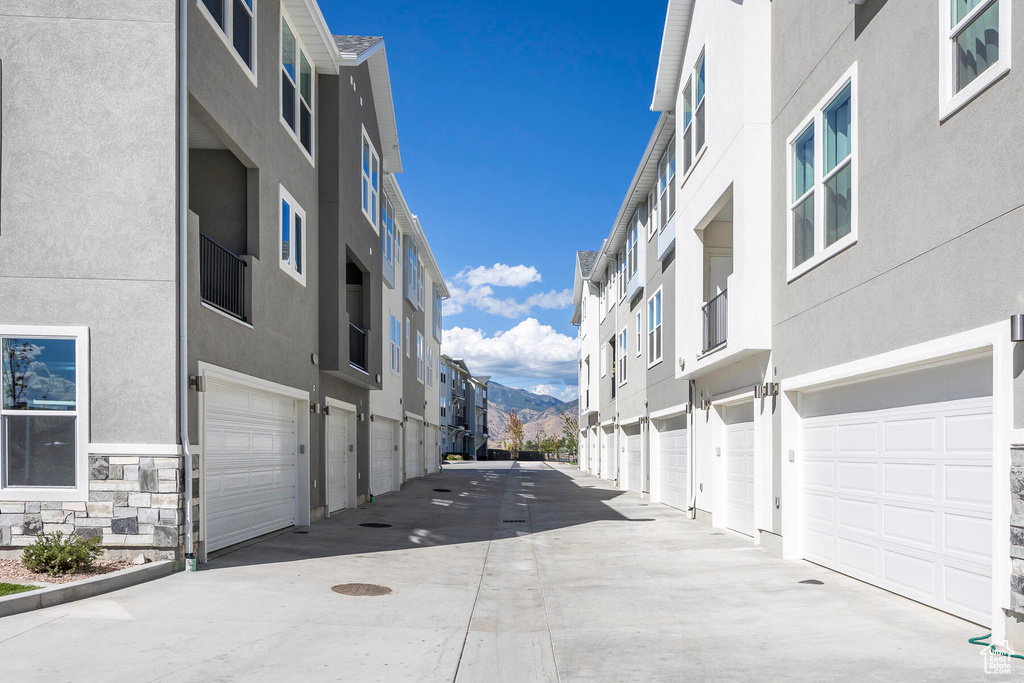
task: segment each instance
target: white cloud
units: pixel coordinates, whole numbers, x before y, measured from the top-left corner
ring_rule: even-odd
[[[578,398],[579,393],[577,385],[554,384],[539,384],[528,388],[528,390],[534,393],[551,396],[563,401],[570,401]]]
[[[527,318],[511,329],[488,336],[482,330],[458,327],[445,331],[442,352],[452,357],[464,359],[473,374],[526,377],[542,379],[561,376],[576,377],[577,348],[575,339],[559,333],[550,326],[541,324],[534,318]]]
[[[464,311],[467,306],[471,306],[490,314],[508,318],[519,318],[529,315],[534,308],[547,309],[566,309],[572,304],[572,290],[566,289],[560,291],[554,290],[531,295],[522,302],[512,298],[499,298],[495,296],[493,288],[487,285],[482,285],[470,288],[449,287],[450,298],[443,302],[444,315],[455,315]]]
[[[541,281],[541,276],[535,267],[522,265],[513,266],[497,263],[493,267],[480,266],[473,268],[466,267],[456,275],[454,280],[467,283],[470,287],[478,287],[484,285],[489,285],[511,287],[524,287],[529,284]]]

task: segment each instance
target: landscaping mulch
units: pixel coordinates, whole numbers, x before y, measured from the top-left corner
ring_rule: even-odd
[[[98,560],[94,563],[94,567],[92,571],[62,575],[53,577],[43,573],[32,572],[24,568],[20,559],[0,559],[0,582],[27,583],[66,584],[99,575],[115,572],[131,567],[133,564],[131,560]]]

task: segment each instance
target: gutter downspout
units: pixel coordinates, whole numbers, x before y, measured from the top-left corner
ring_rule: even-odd
[[[188,0],[178,0],[179,39],[178,46],[178,259],[178,292],[179,410],[179,423],[183,462],[185,509],[185,533],[184,544],[186,569],[195,571],[195,551],[193,535],[192,490],[192,456],[189,445],[189,419],[188,406],[189,386],[187,320],[188,200],[188,157],[187,27],[188,13]]]

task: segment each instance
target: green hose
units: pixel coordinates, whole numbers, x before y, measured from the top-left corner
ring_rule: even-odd
[[[1002,656],[1024,660],[1024,656],[1016,654],[1012,654],[1000,651],[996,649],[996,645],[985,642],[981,642],[990,638],[992,634],[990,633],[983,636],[969,639],[969,643],[976,645],[989,646],[991,653]]]

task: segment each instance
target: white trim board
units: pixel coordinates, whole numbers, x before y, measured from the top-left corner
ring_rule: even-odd
[[[651,420],[668,418],[687,413],[689,408],[689,402],[684,402],[671,407],[652,412],[648,415]]]
[[[182,450],[180,444],[157,444],[105,443],[90,443],[87,448],[90,455],[128,455],[151,456],[182,456]]]

